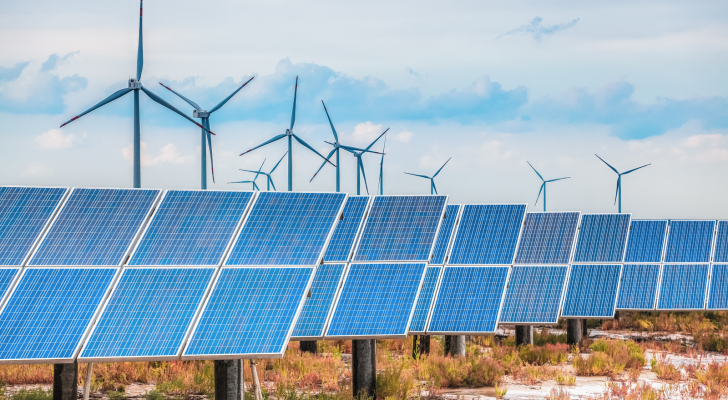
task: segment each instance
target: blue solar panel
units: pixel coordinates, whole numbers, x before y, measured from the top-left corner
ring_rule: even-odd
[[[145,359],[150,360],[177,359],[184,341],[215,272],[215,268],[126,268],[122,274],[78,359],[93,361],[119,359]]]
[[[410,325],[410,333],[424,333],[426,328],[427,319],[431,308],[433,298],[437,285],[439,276],[441,271],[441,267],[428,267],[425,276],[424,281],[415,308],[411,324]]]
[[[28,265],[41,266],[116,266],[121,265],[133,242],[150,212],[160,192],[159,190],[121,189],[84,189],[74,188],[30,260]]]
[[[455,267],[447,266],[444,271],[439,288],[437,292],[431,318],[427,329],[428,333],[438,334],[493,333],[497,327],[498,318],[502,303],[509,271],[509,267]]]
[[[711,251],[715,226],[715,221],[670,221],[670,226],[666,252],[664,262],[669,263],[693,263],[710,262]]]
[[[331,338],[402,337],[406,336],[413,311],[425,271],[425,263],[400,264],[382,263],[380,264],[351,264],[334,311],[326,336]]]
[[[457,220],[460,205],[446,205],[446,216],[441,225],[436,242],[432,257],[430,261],[430,265],[443,265],[445,262],[453,232],[454,232],[454,227]]]
[[[579,212],[545,212],[543,213],[527,213],[524,223],[515,263],[520,264],[542,265],[547,264],[568,264],[571,256],[580,214]]]
[[[324,329],[329,315],[334,303],[335,297],[345,269],[346,264],[325,264],[318,266],[310,290],[310,297],[306,298],[304,305],[293,332],[292,338],[319,338],[324,336]]]
[[[8,292],[8,290],[18,274],[21,270],[21,268],[0,268],[0,304],[2,304],[2,300],[4,299]]]
[[[707,283],[708,282],[709,264],[665,264],[663,267],[662,279],[657,308],[659,310],[679,310],[704,309]]]
[[[341,193],[260,192],[224,265],[307,265],[314,266],[318,264],[334,226],[341,214],[346,195]]]
[[[220,264],[227,248],[253,196],[253,192],[173,190],[166,193],[133,253],[128,265],[145,266],[171,265],[176,266],[190,265],[205,266],[216,266]]]
[[[286,348],[298,313],[301,308],[314,271],[313,267],[268,268],[264,267],[255,268],[222,268],[190,340],[183,354],[182,359],[214,359],[218,356],[234,356],[238,358],[266,358],[281,357]]]
[[[434,196],[375,196],[361,236],[355,252],[354,261],[428,261],[431,254],[447,200],[447,196],[432,195]]]
[[[720,263],[728,263],[728,221],[718,221],[718,225],[716,242],[713,260],[713,262]]]
[[[542,324],[554,324],[558,323],[559,310],[568,272],[568,266],[514,266],[511,274],[506,291],[503,308],[500,318],[500,323],[508,323],[521,324],[525,323]]]
[[[710,293],[708,299],[708,304],[707,308],[710,310],[728,310],[728,264],[713,264],[710,280]]]
[[[68,188],[16,187],[0,187],[0,266],[23,266],[34,245],[51,219],[67,192]]]
[[[632,220],[630,230],[625,257],[625,262],[638,263],[646,263],[661,262],[667,229],[668,220]]]
[[[569,279],[562,312],[562,317],[576,317],[613,318],[620,279],[622,265],[571,265]]]
[[[449,264],[472,265],[499,265],[512,264],[513,262],[526,210],[526,204],[496,204],[492,205],[464,205],[448,261]]]
[[[343,220],[340,220],[335,229],[324,255],[324,262],[347,262],[351,257],[357,236],[364,219],[364,217],[370,198],[369,196],[352,196],[347,199],[343,212]]]
[[[582,216],[574,258],[574,262],[591,262],[595,263],[606,262],[622,262],[624,254],[630,223],[631,214],[584,214]]]
[[[0,360],[21,360],[44,361],[51,363],[55,360],[69,360],[74,358],[80,348],[81,342],[112,283],[119,268],[26,268],[0,315]]]
[[[660,272],[660,264],[625,264],[623,267],[622,278],[618,298],[617,309],[640,310],[654,310]]]

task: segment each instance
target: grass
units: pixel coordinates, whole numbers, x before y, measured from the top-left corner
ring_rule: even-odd
[[[632,341],[625,341],[605,339],[599,339],[590,345],[591,354],[574,353],[573,366],[575,371],[578,376],[611,376],[622,373],[626,369],[633,371],[639,371],[645,364],[644,349]]]

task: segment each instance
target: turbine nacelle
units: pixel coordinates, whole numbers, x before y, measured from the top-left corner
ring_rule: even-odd
[[[128,88],[134,90],[140,90],[142,87],[141,81],[137,79],[131,78],[130,78],[128,82]]]
[[[209,118],[210,114],[208,111],[200,110],[193,110],[193,117],[196,118]]]

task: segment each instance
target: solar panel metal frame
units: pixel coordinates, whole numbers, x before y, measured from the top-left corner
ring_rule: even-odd
[[[200,319],[207,307],[213,291],[217,285],[223,269],[258,269],[262,266],[224,266],[219,267],[212,285],[203,302],[202,306],[196,316],[191,329],[184,343],[182,351],[179,360],[220,360],[243,359],[263,359],[282,358],[284,355],[294,329],[304,305],[306,297],[311,287],[316,271],[316,266],[282,266],[278,265],[274,266],[263,266],[265,268],[290,268],[313,269],[300,301],[298,307],[287,334],[280,353],[241,354],[213,354],[191,355],[184,355],[184,352],[198,327]]]
[[[728,220],[716,220],[715,226],[714,237],[714,242],[712,247],[710,259],[711,263],[722,264],[728,264],[728,259],[724,261],[715,261],[716,254],[718,250],[718,238],[719,238],[718,234],[720,230],[720,225],[724,225],[728,231]],[[726,245],[728,252],[728,242]]]
[[[126,264],[130,258],[132,249],[134,249],[141,237],[141,233],[146,227],[150,221],[151,216],[158,207],[162,196],[166,191],[165,189],[145,188],[102,188],[94,187],[90,188],[84,187],[74,187],[68,192],[61,208],[56,211],[51,224],[47,226],[43,234],[36,244],[31,255],[26,261],[26,266],[31,267],[46,267],[50,268],[57,267],[120,267]],[[34,265],[30,266],[29,263],[43,243],[51,229],[56,222],[58,217],[66,207],[75,189],[95,189],[124,190],[154,190],[158,191],[156,197],[139,226],[124,254],[121,258],[121,262],[116,265]]]
[[[251,197],[226,246],[219,262],[213,265],[169,265],[169,267],[175,267],[179,268],[186,267],[208,267],[206,266],[218,267],[223,264],[227,257],[237,236],[239,233],[245,220],[250,212],[254,203],[258,196],[258,191],[253,191]],[[127,267],[156,267],[160,265],[144,265],[132,266],[128,264],[133,257],[146,233],[157,214],[159,207],[165,199],[167,194],[170,190],[164,190],[162,195],[157,201],[153,209],[153,214],[148,218],[143,226],[143,230],[138,234],[133,243],[132,249],[124,259],[123,265]],[[194,191],[209,192],[207,191],[223,192],[223,190],[191,189],[172,189],[175,191]],[[239,191],[242,192],[249,192],[247,191]]]
[[[72,188],[68,186],[32,186],[10,185],[3,185],[3,187],[28,188],[37,188],[66,189],[63,195],[38,235],[35,239],[30,249],[24,257],[20,265],[15,266],[7,265],[7,267],[22,267],[26,265],[44,237],[46,233],[54,221],[60,210],[68,198]]]
[[[712,219],[668,219],[668,230],[666,234],[666,241],[664,247],[662,265],[672,264],[708,264],[712,262],[714,254],[717,238],[718,220]],[[670,262],[666,261],[668,248],[672,225],[673,222],[713,222],[713,233],[710,242],[711,243],[709,253],[708,261],[694,262],[687,261],[675,262]]]
[[[563,311],[566,300],[566,293],[571,277],[572,269],[573,265],[569,265],[567,276],[564,286],[564,292],[562,295],[562,299],[559,311],[559,318],[568,319],[608,319],[607,317],[583,316],[564,316]],[[592,263],[581,262],[572,264],[579,265],[612,265],[621,267],[615,295],[613,309],[615,313],[617,310],[616,306],[618,301],[623,272],[624,263],[610,263],[606,262],[598,263]],[[611,317],[614,318],[614,312]],[[625,251],[626,249],[626,241],[625,243]]]
[[[81,349],[77,352],[76,361],[81,363],[94,362],[121,362],[144,361],[174,361],[179,360],[184,349],[201,314],[203,305],[209,296],[213,286],[221,269],[216,266],[126,266],[121,271],[115,278],[111,289],[107,294],[103,302],[103,306],[95,317],[91,328],[83,339]],[[202,269],[213,269],[215,270],[207,286],[188,327],[175,356],[107,357],[80,357],[87,344],[97,327],[100,317],[104,312],[109,304],[109,300],[117,288],[125,271],[132,269],[181,269],[179,268]]]
[[[24,268],[16,277],[14,286],[8,292],[0,310],[0,315],[4,311],[10,298],[17,288],[26,271],[33,269],[112,269],[116,271],[104,295],[101,299],[75,348],[72,358],[33,359],[0,359],[0,365],[27,364],[69,364],[75,362],[83,346],[90,335],[91,327],[95,325],[103,307],[106,303],[111,292],[111,288],[115,286],[118,281],[122,267],[118,266],[29,266]]]
[[[226,265],[245,225],[260,197],[259,195],[256,195],[251,204],[231,243],[228,248],[227,252],[222,261],[221,267],[287,267],[291,268],[302,267],[315,267],[323,263],[323,257],[330,241],[341,217],[347,200],[349,196],[347,191],[345,192],[343,201],[335,217],[326,239],[318,256],[315,264],[307,265],[299,264],[285,265]],[[321,194],[340,193],[342,192],[325,192],[321,191],[303,192],[279,192],[282,193]],[[343,262],[337,262],[337,264],[341,264]]]
[[[363,232],[365,223],[367,219],[375,196],[363,195],[357,195],[353,196],[347,195],[340,213],[343,213],[343,211],[349,198],[358,197],[367,197],[369,198],[363,215],[361,219],[353,242],[346,261],[329,261],[323,260],[323,255],[325,255],[327,249],[331,239],[332,239],[340,218],[337,218],[337,222],[332,230],[331,235],[327,241],[322,254],[322,263],[327,264],[347,264],[347,270],[348,268],[348,264],[352,260],[359,242],[360,237]]]
[[[337,288],[327,314],[320,336],[292,336],[293,330],[289,339],[289,340],[298,341],[311,341],[328,339],[325,335],[329,327],[329,325],[333,316],[335,308],[344,285],[344,281],[349,271],[350,264],[341,262],[337,263],[332,262],[324,264],[332,265],[339,264],[346,264],[339,280]],[[296,317],[296,321],[293,325],[294,330],[304,306],[305,306],[305,297],[304,299],[303,306]],[[316,274],[319,271],[317,266],[306,294],[310,289]]]
[[[526,211],[525,213],[520,235],[522,236],[523,232],[525,221],[526,216],[531,213],[534,214],[545,214],[549,213],[553,214],[564,213],[578,213],[579,215],[577,221],[577,227],[574,233],[574,237],[571,246],[569,257],[567,262],[562,264],[558,263],[554,264],[540,263],[516,263],[516,257],[519,249],[520,243],[520,236],[519,239],[518,246],[517,246],[512,265],[527,266],[536,266],[540,265],[549,266],[570,266],[571,261],[574,257],[579,230],[581,224],[581,220],[583,213],[580,211],[540,211],[530,212]]]
[[[575,239],[575,246],[570,260],[570,264],[623,264],[626,253],[627,248],[627,244],[629,241],[629,237],[632,217],[632,213],[581,213]],[[623,251],[621,257],[621,261],[617,262],[613,261],[612,262],[594,261],[577,261],[574,259],[576,255],[576,250],[581,233],[583,217],[589,215],[629,215],[629,223],[627,231],[627,234],[625,238]]]
[[[710,292],[710,287],[712,271],[712,263],[692,263],[686,262],[684,263],[663,263],[661,267],[659,284],[655,302],[655,311],[668,312],[692,311],[707,310],[708,297]],[[706,265],[708,269],[703,297],[702,308],[682,308],[678,309],[668,308],[659,308],[659,302],[664,275],[664,267],[667,265]]]
[[[433,197],[433,195],[376,195],[375,196],[371,196],[370,205],[364,225],[361,229],[359,238],[357,240],[356,245],[352,254],[350,263],[360,264],[371,263],[429,263],[429,260],[432,258],[437,240],[447,207],[449,198],[449,195],[434,195],[435,196],[440,196],[445,197],[445,202],[444,202],[441,214],[439,218],[435,236],[433,240],[426,260],[386,260],[368,261],[362,260],[354,261],[354,257],[357,253],[361,242],[361,238],[368,224],[371,210],[377,197]]]
[[[425,268],[425,273],[423,277],[423,280],[420,285],[420,293],[422,289],[424,284],[424,279],[426,275],[428,267],[440,268],[432,298],[430,301],[430,303],[423,331],[413,331],[408,329],[408,334],[420,335],[421,334],[423,335],[427,333],[427,331],[434,307],[436,296],[439,291],[441,281],[444,273],[445,267],[444,265],[430,265],[428,264]],[[411,325],[411,320],[414,316],[414,312],[417,306],[417,301],[419,301],[419,292],[413,309],[412,316],[410,319],[410,327]],[[446,260],[447,258],[447,252],[446,254]]]
[[[391,261],[371,261],[369,262],[355,262],[349,263],[339,289],[334,303],[334,307],[331,310],[327,319],[327,324],[324,338],[327,340],[343,340],[385,339],[404,339],[408,337],[409,333],[409,329],[424,281],[428,266],[428,262],[424,261],[411,262]],[[415,297],[412,304],[404,335],[361,335],[363,336],[352,335],[332,336],[327,334],[330,327],[330,324],[337,307],[344,287],[349,276],[351,266],[358,264],[425,264],[422,273]]]

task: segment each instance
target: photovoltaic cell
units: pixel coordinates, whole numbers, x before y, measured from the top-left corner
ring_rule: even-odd
[[[49,222],[68,190],[67,188],[17,187],[0,187],[0,266],[22,266],[29,255],[34,245]]]
[[[449,246],[460,207],[460,205],[446,205],[446,216],[443,220],[438,235],[430,264],[433,265],[444,265]]]
[[[622,278],[617,304],[617,309],[640,310],[649,310],[654,309],[657,292],[660,270],[660,264],[625,264],[623,267]]]
[[[26,268],[0,315],[0,360],[15,361],[65,360],[74,358],[83,338],[113,281],[118,268]]]
[[[274,267],[238,268],[227,268],[223,266],[189,342],[183,353],[182,359],[214,359],[234,356],[238,358],[266,358],[281,357],[288,343],[298,311],[301,307],[314,271],[314,267],[296,267],[278,268]]]
[[[10,286],[19,272],[21,271],[21,268],[0,268],[0,303],[8,293]]]
[[[663,273],[657,308],[659,310],[679,310],[704,309],[705,305],[706,288],[708,280],[709,264],[665,264],[663,267]]]
[[[426,328],[427,319],[431,308],[433,296],[436,289],[439,276],[441,271],[441,267],[428,266],[426,272],[425,277],[415,308],[411,324],[409,329],[410,333],[424,333]]]
[[[625,257],[625,262],[634,263],[658,263],[662,261],[662,257],[667,229],[668,220],[632,220],[630,230]]]
[[[355,261],[428,261],[435,241],[439,226],[447,200],[447,196],[431,195],[433,196],[375,196],[353,259]]]
[[[516,264],[542,265],[547,264],[568,264],[572,251],[580,214],[579,212],[546,212],[542,213],[527,213],[525,218],[519,246],[515,261]]]
[[[403,337],[407,334],[411,316],[416,303],[417,297],[425,272],[426,263],[383,263],[379,264],[351,264],[325,336],[333,338],[360,337]]]
[[[344,219],[339,221],[335,229],[324,255],[324,262],[347,262],[351,257],[357,236],[363,221],[364,217],[370,198],[369,196],[348,196],[343,212]]]
[[[214,268],[125,268],[78,359],[96,361],[122,358],[156,360],[178,358],[184,340],[215,272]]]
[[[513,262],[526,210],[526,204],[495,204],[491,205],[464,205],[450,254],[448,264],[473,265],[499,265],[512,264]]]
[[[664,262],[669,263],[695,263],[710,262],[710,258],[715,225],[715,221],[671,221],[668,237],[667,247]]]
[[[160,192],[159,190],[123,189],[84,189],[74,188],[33,255],[28,264],[36,266],[117,266],[122,264],[136,236],[150,212]]]
[[[713,262],[720,263],[728,263],[728,221],[718,221],[718,225],[716,242],[713,260]]]
[[[302,266],[307,265],[314,266],[318,264],[329,236],[341,212],[342,206],[346,198],[345,193],[260,192],[224,265],[253,266],[257,265]]]
[[[620,279],[622,265],[572,265],[562,312],[562,317],[580,317],[613,318]]]
[[[508,277],[509,267],[460,267],[446,266],[436,296],[431,318],[427,329],[428,333],[439,334],[491,333],[495,331]]]
[[[728,310],[728,264],[713,264],[710,282],[710,292],[708,300],[708,310]]]
[[[523,323],[554,324],[558,323],[559,310],[568,272],[568,266],[514,266],[510,276],[500,319],[501,323],[525,324]]]
[[[128,265],[143,266],[181,266],[185,265],[208,266],[220,265],[225,252],[253,196],[253,192],[226,191],[173,190],[167,191],[132,255]]]
[[[293,332],[292,338],[318,338],[323,337],[326,322],[335,300],[335,297],[345,269],[346,264],[323,264],[317,267],[311,287],[310,292],[311,296],[305,299],[304,305]]]
[[[584,214],[582,218],[573,262],[582,263],[622,262],[630,223],[631,214]]]

